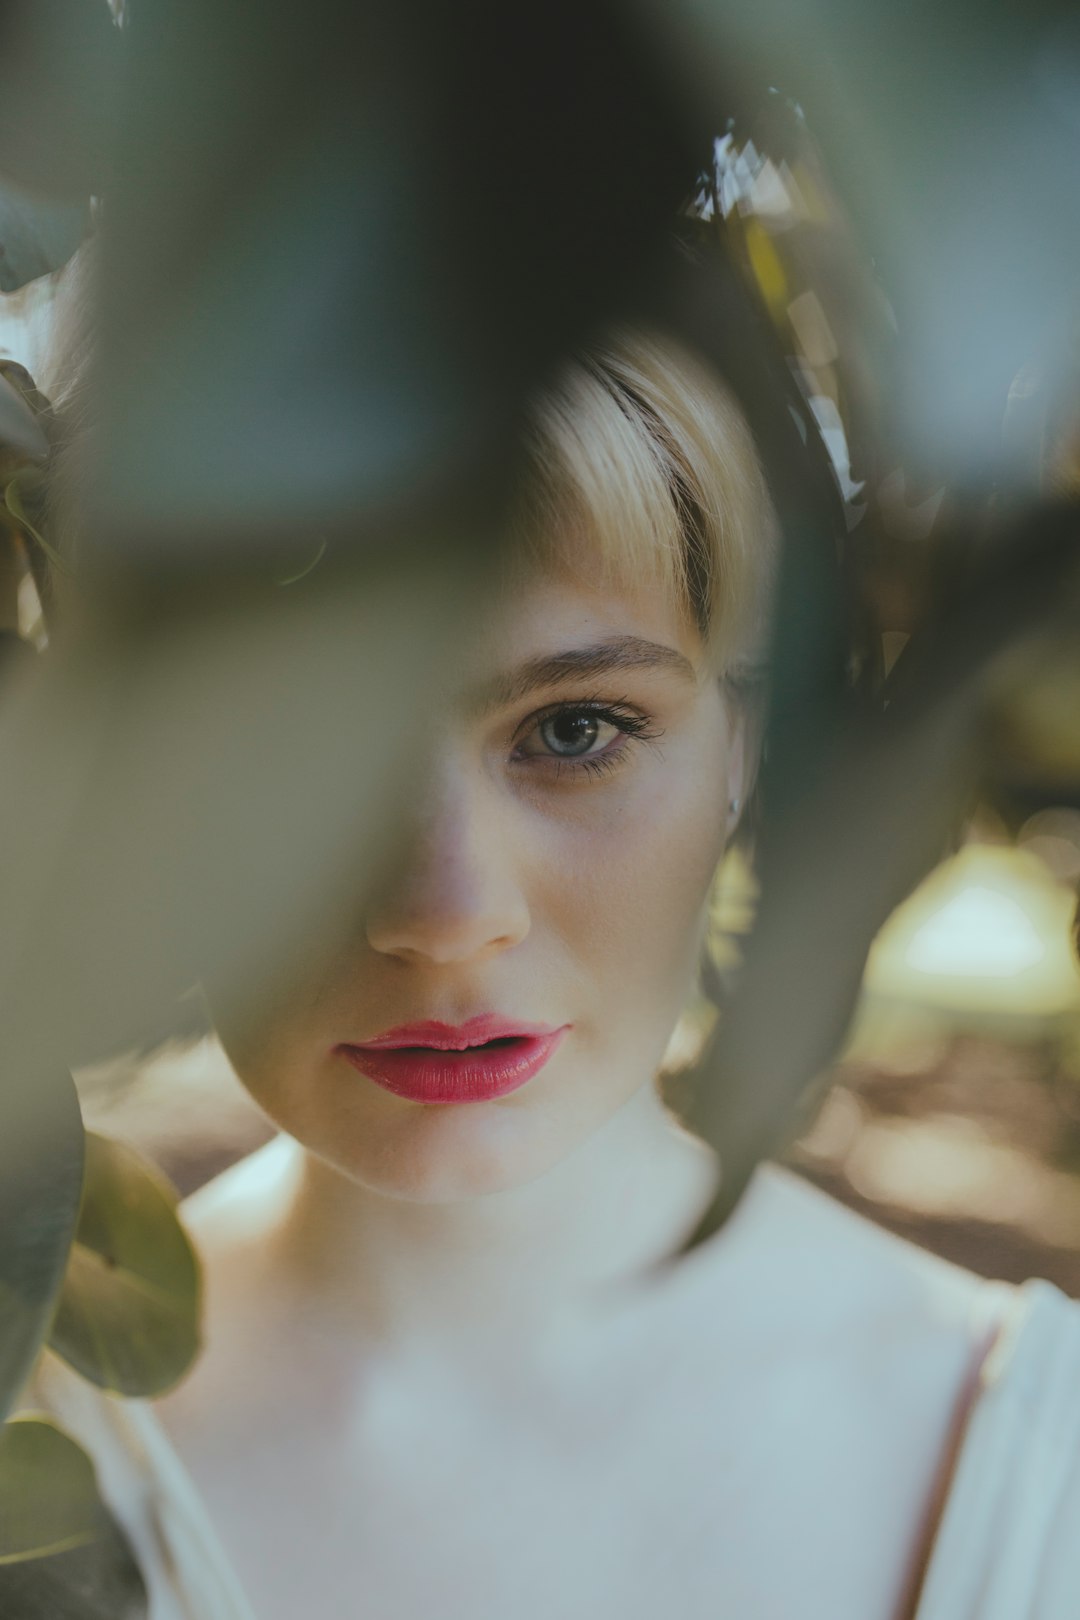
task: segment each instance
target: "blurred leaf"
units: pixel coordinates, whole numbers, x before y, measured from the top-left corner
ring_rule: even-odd
[[[996,536],[991,561],[937,610],[902,652],[886,691],[885,711],[859,711],[823,692],[798,698],[795,684],[806,659],[812,671],[826,666],[810,640],[801,652],[797,602],[782,595],[777,637],[784,724],[772,728],[765,784],[766,815],[759,852],[761,898],[737,993],[695,1084],[688,1122],[713,1145],[721,1158],[723,1184],[686,1245],[691,1248],[717,1230],[737,1203],[757,1163],[780,1147],[798,1123],[798,1111],[841,1043],[852,1016],[871,942],[889,915],[945,852],[986,766],[986,718],[1045,626],[1074,599],[1076,510],[1065,503],[1025,514]],[[785,564],[790,579],[797,571],[790,539]]]
[[[0,1611],[6,1620],[144,1620],[148,1613],[147,1593],[127,1541],[99,1496],[93,1465],[83,1450],[48,1418],[20,1417],[9,1422],[0,1433]]]
[[[94,1541],[100,1533],[102,1507],[90,1458],[49,1419],[16,1417],[0,1429],[0,1565],[46,1556]]]
[[[831,747],[823,740],[822,770],[768,831],[761,857],[762,897],[737,989],[717,1038],[695,1081],[687,1120],[719,1153],[723,1175],[718,1196],[690,1240],[691,1247],[719,1228],[740,1198],[757,1163],[776,1151],[796,1124],[807,1088],[838,1050],[852,1016],[870,943],[888,915],[942,855],[976,777],[977,724],[985,699],[975,681],[905,723],[883,726],[877,737],[856,726]]]
[[[0,1567],[0,1609],[6,1620],[148,1620],[150,1609],[145,1584],[128,1544],[115,1527],[95,1543],[46,1558]]]
[[[408,540],[453,498],[463,479],[505,473],[519,399],[562,349],[636,293],[642,260],[663,238],[708,125],[658,47],[653,19],[598,0],[556,0],[542,8],[507,7],[490,0],[423,4],[407,13],[384,0],[366,7],[315,0],[300,12],[290,0],[188,1],[180,28],[168,0],[144,0],[131,14],[117,181],[103,224],[103,412],[91,526],[100,546],[149,553],[264,549],[298,522],[348,521],[352,544]]]
[[[114,25],[108,0],[6,0],[0,20],[0,174],[39,194],[78,205],[104,189],[115,109],[116,77],[122,36]]]
[[[852,0],[765,0],[750,7],[730,0],[678,0],[660,9],[685,32],[687,68],[703,82],[736,72],[741,109],[752,113],[776,85],[801,105],[889,296],[903,338],[897,349],[897,384],[887,399],[897,463],[926,480],[979,488],[1021,472],[1001,456],[1001,429],[1011,384],[1024,365],[1038,358],[1052,372],[1061,364],[1075,306],[1080,235],[1080,122],[1076,117],[1080,67],[1080,27],[1075,6],[1059,0],[952,0],[897,6]]]
[[[155,611],[132,621],[94,625],[87,610],[80,638],[56,636],[48,657],[4,693],[0,702],[0,848],[12,852],[0,866],[0,1024],[8,1044],[35,1053],[46,1033],[73,1065],[92,1062],[168,1031],[180,997],[201,977],[213,976],[219,997],[262,991],[350,934],[410,771],[424,762],[426,714],[485,594],[475,561],[448,545],[413,569],[360,558],[344,569],[327,558],[302,580],[286,587],[199,583],[164,587]]]
[[[90,217],[88,204],[55,202],[23,192],[8,182],[0,186],[0,293],[13,293],[28,282],[59,268],[69,260],[89,231]]]
[[[93,1384],[133,1397],[162,1394],[182,1377],[197,1353],[199,1342],[199,1275],[197,1259],[175,1213],[176,1195],[163,1176],[128,1146],[88,1132],[84,1192],[77,1230],[49,1338],[50,1347]]]
[[[58,1067],[47,1080],[29,1067],[16,1077],[9,1071],[0,1094],[0,1417],[6,1414],[17,1399],[48,1328],[76,1224],[83,1176],[83,1126],[71,1075]]]
[[[763,775],[765,816],[756,854],[763,895],[737,989],[695,1083],[687,1120],[718,1151],[723,1184],[687,1246],[703,1241],[728,1218],[759,1161],[782,1146],[814,1081],[835,1054],[851,1018],[870,944],[889,914],[941,855],[985,767],[986,717],[1001,696],[1005,670],[1018,650],[1057,611],[1076,560],[1076,512],[1064,504],[1003,513],[994,524],[979,510],[977,568],[964,530],[955,534],[953,567],[936,566],[934,588],[881,697],[852,687],[849,664],[855,615],[850,573],[836,567],[845,531],[821,468],[820,439],[805,420],[776,340],[747,301],[746,287],[723,252],[713,264],[704,249],[696,290],[686,283],[668,318],[715,363],[738,393],[759,447],[785,539],[773,638],[767,763]]]

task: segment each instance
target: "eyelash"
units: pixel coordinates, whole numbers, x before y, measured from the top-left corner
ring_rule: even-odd
[[[513,758],[519,762],[542,761],[549,769],[553,766],[556,781],[566,773],[577,775],[586,771],[598,778],[615,769],[623,762],[633,742],[654,742],[663,733],[646,714],[623,703],[594,700],[582,700],[554,704],[529,716],[518,732]],[[600,754],[562,757],[552,754],[523,755],[518,751],[522,742],[533,736],[545,722],[563,715],[587,715],[591,718],[611,725],[623,733],[623,739]]]

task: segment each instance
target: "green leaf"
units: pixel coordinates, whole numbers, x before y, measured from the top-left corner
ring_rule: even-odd
[[[0,1611],[6,1620],[141,1620],[148,1612],[145,1586],[126,1539],[99,1496],[93,1463],[83,1450],[50,1419],[30,1415],[12,1420],[0,1433]]]
[[[0,187],[0,292],[10,293],[67,263],[88,233],[90,225],[89,202],[54,201],[38,197],[6,183]]]
[[[96,1485],[93,1466],[84,1452],[49,1419],[19,1417],[11,1420],[0,1433],[0,1565],[51,1555],[89,1543],[100,1535],[102,1508]]]
[[[71,1074],[59,1070],[55,1080],[23,1075],[5,1082],[0,1107],[0,1416],[7,1415],[19,1394],[46,1333],[75,1230],[83,1176],[83,1127]]]
[[[199,1349],[200,1275],[194,1251],[175,1213],[176,1195],[163,1176],[126,1145],[88,1132],[85,1189],[76,1235],[49,1340],[53,1349],[93,1384],[127,1395],[148,1396],[164,1392],[183,1376]]]

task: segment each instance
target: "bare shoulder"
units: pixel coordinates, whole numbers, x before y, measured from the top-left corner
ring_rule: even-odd
[[[896,1332],[902,1323],[952,1333],[980,1344],[1010,1289],[989,1281],[892,1233],[849,1208],[787,1168],[771,1163],[762,1166],[748,1200],[748,1225],[753,1225],[761,1242],[771,1241],[784,1252],[781,1262],[802,1279],[799,1293],[816,1298],[820,1315],[834,1314],[847,1328],[861,1322],[870,1331],[886,1327]]]
[[[748,1499],[770,1504],[763,1539],[794,1546],[812,1524],[816,1541],[800,1553],[819,1574],[821,1592],[845,1571],[835,1602],[820,1611],[875,1616],[898,1612],[897,1595],[912,1592],[984,1356],[1013,1291],[940,1260],[860,1217],[785,1168],[763,1165],[728,1226],[687,1260],[693,1274],[682,1299],[684,1338],[696,1346],[684,1387],[700,1412],[716,1412],[716,1447],[742,1432],[740,1459]],[[828,1458],[828,1490],[823,1496],[822,1462]]]
[[[234,1403],[244,1391],[253,1391],[252,1369],[266,1366],[265,1348],[273,1326],[268,1317],[275,1309],[275,1290],[263,1286],[270,1240],[279,1221],[284,1195],[297,1166],[296,1145],[289,1137],[278,1136],[183,1200],[178,1211],[198,1254],[202,1281],[203,1344],[197,1361],[180,1384],[157,1401],[157,1410],[175,1436],[211,1423],[222,1402]]]
[[[744,1376],[750,1368],[768,1369],[767,1377],[813,1386],[840,1423],[844,1413],[869,1420],[888,1440],[938,1449],[970,1395],[977,1370],[1015,1290],[940,1259],[856,1214],[788,1169],[770,1163],[761,1167],[727,1227],[689,1258],[683,1304],[711,1354]]]

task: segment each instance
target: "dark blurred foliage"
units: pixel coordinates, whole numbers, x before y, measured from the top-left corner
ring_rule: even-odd
[[[27,1416],[11,1420],[0,1432],[0,1495],[5,1509],[0,1525],[0,1611],[11,1620],[144,1620],[148,1613],[148,1594],[126,1538],[99,1499],[93,1466],[87,1455],[48,1418]]]

